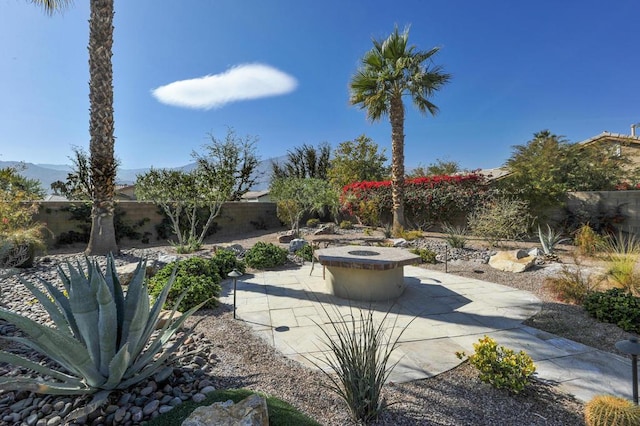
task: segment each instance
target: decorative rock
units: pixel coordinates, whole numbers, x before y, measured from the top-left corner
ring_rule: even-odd
[[[139,263],[135,263],[130,263],[125,265],[117,266],[116,268],[120,282],[124,286],[128,286],[136,270]],[[146,275],[151,276],[155,274],[155,268],[149,264],[146,269]]]
[[[321,227],[318,230],[314,231],[313,235],[328,235],[335,234],[335,230],[333,226],[334,225],[325,225]]]
[[[290,241],[288,249],[290,253],[294,253],[299,250],[301,249],[309,243],[303,239],[297,238]]]
[[[296,236],[294,231],[288,231],[288,232],[284,234],[279,236],[278,239],[279,243],[289,244]]]
[[[157,262],[161,264],[165,264],[165,265],[173,262],[179,259],[178,258],[178,257],[174,255],[171,255],[163,254],[158,256]]]
[[[165,326],[167,322],[171,317],[172,310],[161,310],[160,315],[159,313],[158,320],[156,325],[156,329],[160,329]],[[175,320],[181,317],[182,313],[178,311],[176,311],[173,316],[172,320]],[[163,380],[154,379],[157,381],[161,381]],[[157,376],[160,373],[156,373]]]
[[[203,402],[205,398],[206,400],[206,395],[205,395],[202,393],[197,393],[193,395],[192,400],[197,403]]]
[[[158,408],[158,412],[161,414],[167,413],[167,412],[171,411],[174,407],[169,405],[163,405]]]
[[[118,423],[122,422],[124,419],[127,413],[127,409],[124,407],[120,407],[115,413],[114,417],[114,421]]]
[[[192,413],[182,424],[182,426],[229,426],[236,425],[259,426],[269,426],[268,410],[265,397],[254,394],[235,404],[231,401],[222,402],[218,402],[211,405],[196,408]]]
[[[203,394],[207,394],[212,392],[216,390],[214,386],[207,386],[203,388],[199,391]]]
[[[386,240],[391,243],[393,247],[403,247],[403,248],[408,246],[408,242],[403,238],[395,238],[397,239],[392,239]]]
[[[54,416],[47,421],[47,426],[55,426],[59,425],[62,421],[62,418],[59,416]]]
[[[529,256],[535,256],[533,257],[541,256],[542,254],[540,249],[538,248],[532,248],[527,252]]]
[[[159,405],[159,401],[155,400],[154,400],[145,405],[143,409],[143,414],[148,415],[149,415],[153,412],[156,411]]]
[[[33,414],[29,415],[25,421],[28,426],[34,426],[36,423],[38,419],[38,414],[36,413],[31,413]]]
[[[147,396],[153,392],[153,388],[150,386],[148,386],[140,390],[140,395],[143,396]]]
[[[490,257],[489,265],[494,268],[506,272],[521,273],[533,266],[537,257],[528,255],[527,251],[521,250],[516,251],[500,251]]]

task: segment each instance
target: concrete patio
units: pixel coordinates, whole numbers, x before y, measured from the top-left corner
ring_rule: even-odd
[[[398,362],[390,377],[391,382],[404,382],[432,377],[457,366],[461,361],[454,355],[458,351],[473,353],[472,345],[485,335],[494,338],[498,343],[517,351],[524,350],[533,358],[537,368],[537,378],[559,384],[561,389],[585,402],[595,395],[606,393],[632,399],[630,359],[605,352],[523,325],[522,321],[536,314],[540,308],[540,301],[530,293],[502,285],[410,266],[404,268],[406,291],[394,302],[379,302],[371,303],[351,301],[327,294],[322,266],[316,264],[312,272],[310,262],[300,267],[285,270],[267,271],[241,277],[237,280],[236,313],[238,319],[250,325],[257,334],[283,354],[312,368],[317,368],[310,359],[323,366],[327,355],[326,339],[320,327],[335,335],[330,321],[350,320],[352,314],[359,318],[359,308],[373,309],[375,321],[381,321],[389,311],[385,324],[387,336],[393,339],[404,329],[399,345],[390,362]],[[233,304],[233,280],[225,280],[221,297],[222,303]]]

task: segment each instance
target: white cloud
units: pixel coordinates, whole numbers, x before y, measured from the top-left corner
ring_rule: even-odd
[[[292,92],[297,86],[297,82],[295,78],[279,70],[264,64],[246,64],[236,66],[222,73],[186,80],[176,81],[152,90],[153,96],[162,103],[175,106],[199,109],[219,108],[231,102],[281,95]]]

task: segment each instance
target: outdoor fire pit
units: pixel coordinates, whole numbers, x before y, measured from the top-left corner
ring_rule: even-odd
[[[420,257],[404,249],[384,247],[339,246],[316,250],[313,256],[326,268],[325,279],[328,292],[333,295],[347,299],[365,301],[384,301],[394,299],[400,296],[405,288],[403,266],[420,262]]]

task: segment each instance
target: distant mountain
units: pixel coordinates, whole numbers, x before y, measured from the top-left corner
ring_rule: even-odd
[[[49,193],[51,192],[51,184],[56,181],[66,181],[67,175],[73,168],[69,165],[45,164],[37,164],[14,161],[0,161],[0,168],[9,167],[26,167],[19,173],[30,179],[35,179],[40,181],[44,190]],[[267,189],[269,185],[272,167],[272,163],[285,160],[287,156],[281,156],[261,161],[256,169],[257,183],[250,189],[253,191],[259,191]],[[142,169],[118,169],[116,181],[118,185],[127,185],[135,183],[137,175],[147,172],[149,168]],[[188,163],[190,164],[174,168],[187,172],[195,169],[196,163]]]

